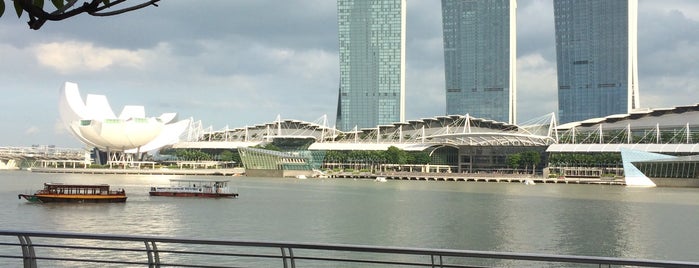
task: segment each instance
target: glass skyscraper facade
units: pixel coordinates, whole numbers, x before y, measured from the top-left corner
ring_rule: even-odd
[[[554,9],[557,61],[558,93],[558,114],[560,123],[572,122],[611,115],[628,113],[632,110],[639,108],[637,56],[637,18],[638,4],[636,0],[554,0]]]
[[[443,41],[444,47],[446,91],[446,113],[450,115],[467,115],[510,123],[516,123],[516,0],[442,0]]]
[[[338,12],[340,72],[340,79],[336,126],[339,130],[346,131],[356,128],[371,128],[381,125],[404,121],[405,97],[405,34],[406,0],[338,0],[337,4]]]

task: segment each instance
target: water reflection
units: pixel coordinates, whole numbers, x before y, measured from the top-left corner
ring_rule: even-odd
[[[240,194],[239,199],[197,199],[148,196],[148,186],[167,184],[169,176],[66,175],[58,174],[50,175],[22,172],[0,173],[0,180],[8,187],[0,188],[0,229],[170,236],[190,238],[351,244],[539,253],[682,260],[699,260],[693,250],[699,247],[699,189],[642,189],[613,186],[539,184],[530,187],[520,184],[492,183],[390,181],[382,184],[367,180],[313,179],[304,180],[269,178],[230,178]],[[129,199],[123,204],[32,204],[15,198],[28,189],[36,190],[46,181],[62,182],[103,183],[125,188]]]

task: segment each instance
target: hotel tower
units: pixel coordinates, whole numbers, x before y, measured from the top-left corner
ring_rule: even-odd
[[[446,91],[446,113],[450,115],[462,115],[467,114],[471,116],[489,119],[501,122],[516,123],[516,0],[442,0],[442,12]]]
[[[405,40],[406,0],[383,0],[379,1],[361,0],[338,0],[337,4],[338,12],[338,21],[340,77],[336,126],[339,130],[346,131],[356,128],[372,128],[378,125],[395,123],[404,121],[405,97]]]
[[[637,16],[638,4],[636,0],[554,0],[555,34],[556,42],[558,89],[558,114],[560,123],[572,122],[618,114],[625,114],[639,107],[637,48]]]

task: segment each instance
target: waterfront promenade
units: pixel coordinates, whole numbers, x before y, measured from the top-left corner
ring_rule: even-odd
[[[180,168],[157,168],[153,169],[149,168],[31,168],[29,171],[39,173],[55,173],[78,174],[107,174],[130,175],[181,175],[204,176],[240,176],[244,174],[244,169],[238,168],[198,169]]]
[[[335,172],[325,175],[329,178],[348,179],[369,179],[374,180],[381,177],[387,180],[416,181],[486,182],[491,183],[523,183],[527,182],[542,183],[567,184],[588,184],[611,185],[625,185],[624,179],[619,177],[601,178],[573,178],[569,177],[557,178],[549,178],[524,174],[480,173],[409,172],[381,172],[377,173],[363,172]],[[91,174],[145,175],[165,175],[198,176],[245,176],[245,170],[241,168],[190,169],[186,168],[107,168],[32,168],[31,172],[44,173]]]
[[[624,179],[616,177],[611,178],[547,178],[539,176],[520,174],[484,173],[431,173],[409,172],[372,173],[362,172],[354,173],[352,172],[341,172],[329,175],[334,178],[354,178],[358,179],[363,178],[375,179],[381,176],[387,180],[427,181],[452,181],[475,182],[512,183],[524,183],[528,181],[536,183],[550,183],[573,184],[592,184],[615,185],[625,185]]]

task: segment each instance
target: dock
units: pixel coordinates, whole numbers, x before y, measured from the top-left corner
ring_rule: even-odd
[[[368,173],[351,173],[345,172],[333,174],[329,177],[336,178],[361,179],[375,179],[378,177],[382,177],[388,180],[419,181],[469,182],[509,183],[524,183],[528,181],[536,183],[571,184],[587,184],[610,185],[625,185],[624,178],[577,178],[573,177],[557,178],[545,178],[540,176],[536,176],[519,174],[499,174],[457,173],[411,173],[407,172],[395,173],[380,173],[376,174]]]
[[[328,178],[349,179],[369,179],[374,180],[378,177],[382,177],[388,180],[411,181],[432,181],[455,182],[476,182],[499,183],[523,183],[527,182],[561,184],[587,184],[610,185],[625,185],[624,178],[590,178],[584,177],[546,178],[538,176],[519,174],[466,173],[430,173],[408,172],[377,173],[361,172],[340,172],[328,174]],[[127,168],[125,169],[115,168],[38,168],[31,168],[31,172],[44,173],[92,174],[140,175],[178,175],[201,176],[245,176],[245,170],[241,168],[215,169],[169,169]]]
[[[40,168],[34,167],[29,171],[40,173],[57,173],[80,174],[106,174],[129,175],[179,175],[202,176],[241,176],[244,174],[244,170],[239,168],[231,168],[225,169],[221,168],[217,169],[188,169],[184,168],[180,169],[174,169],[158,168],[154,169],[138,168],[127,168],[125,169],[115,168]]]

